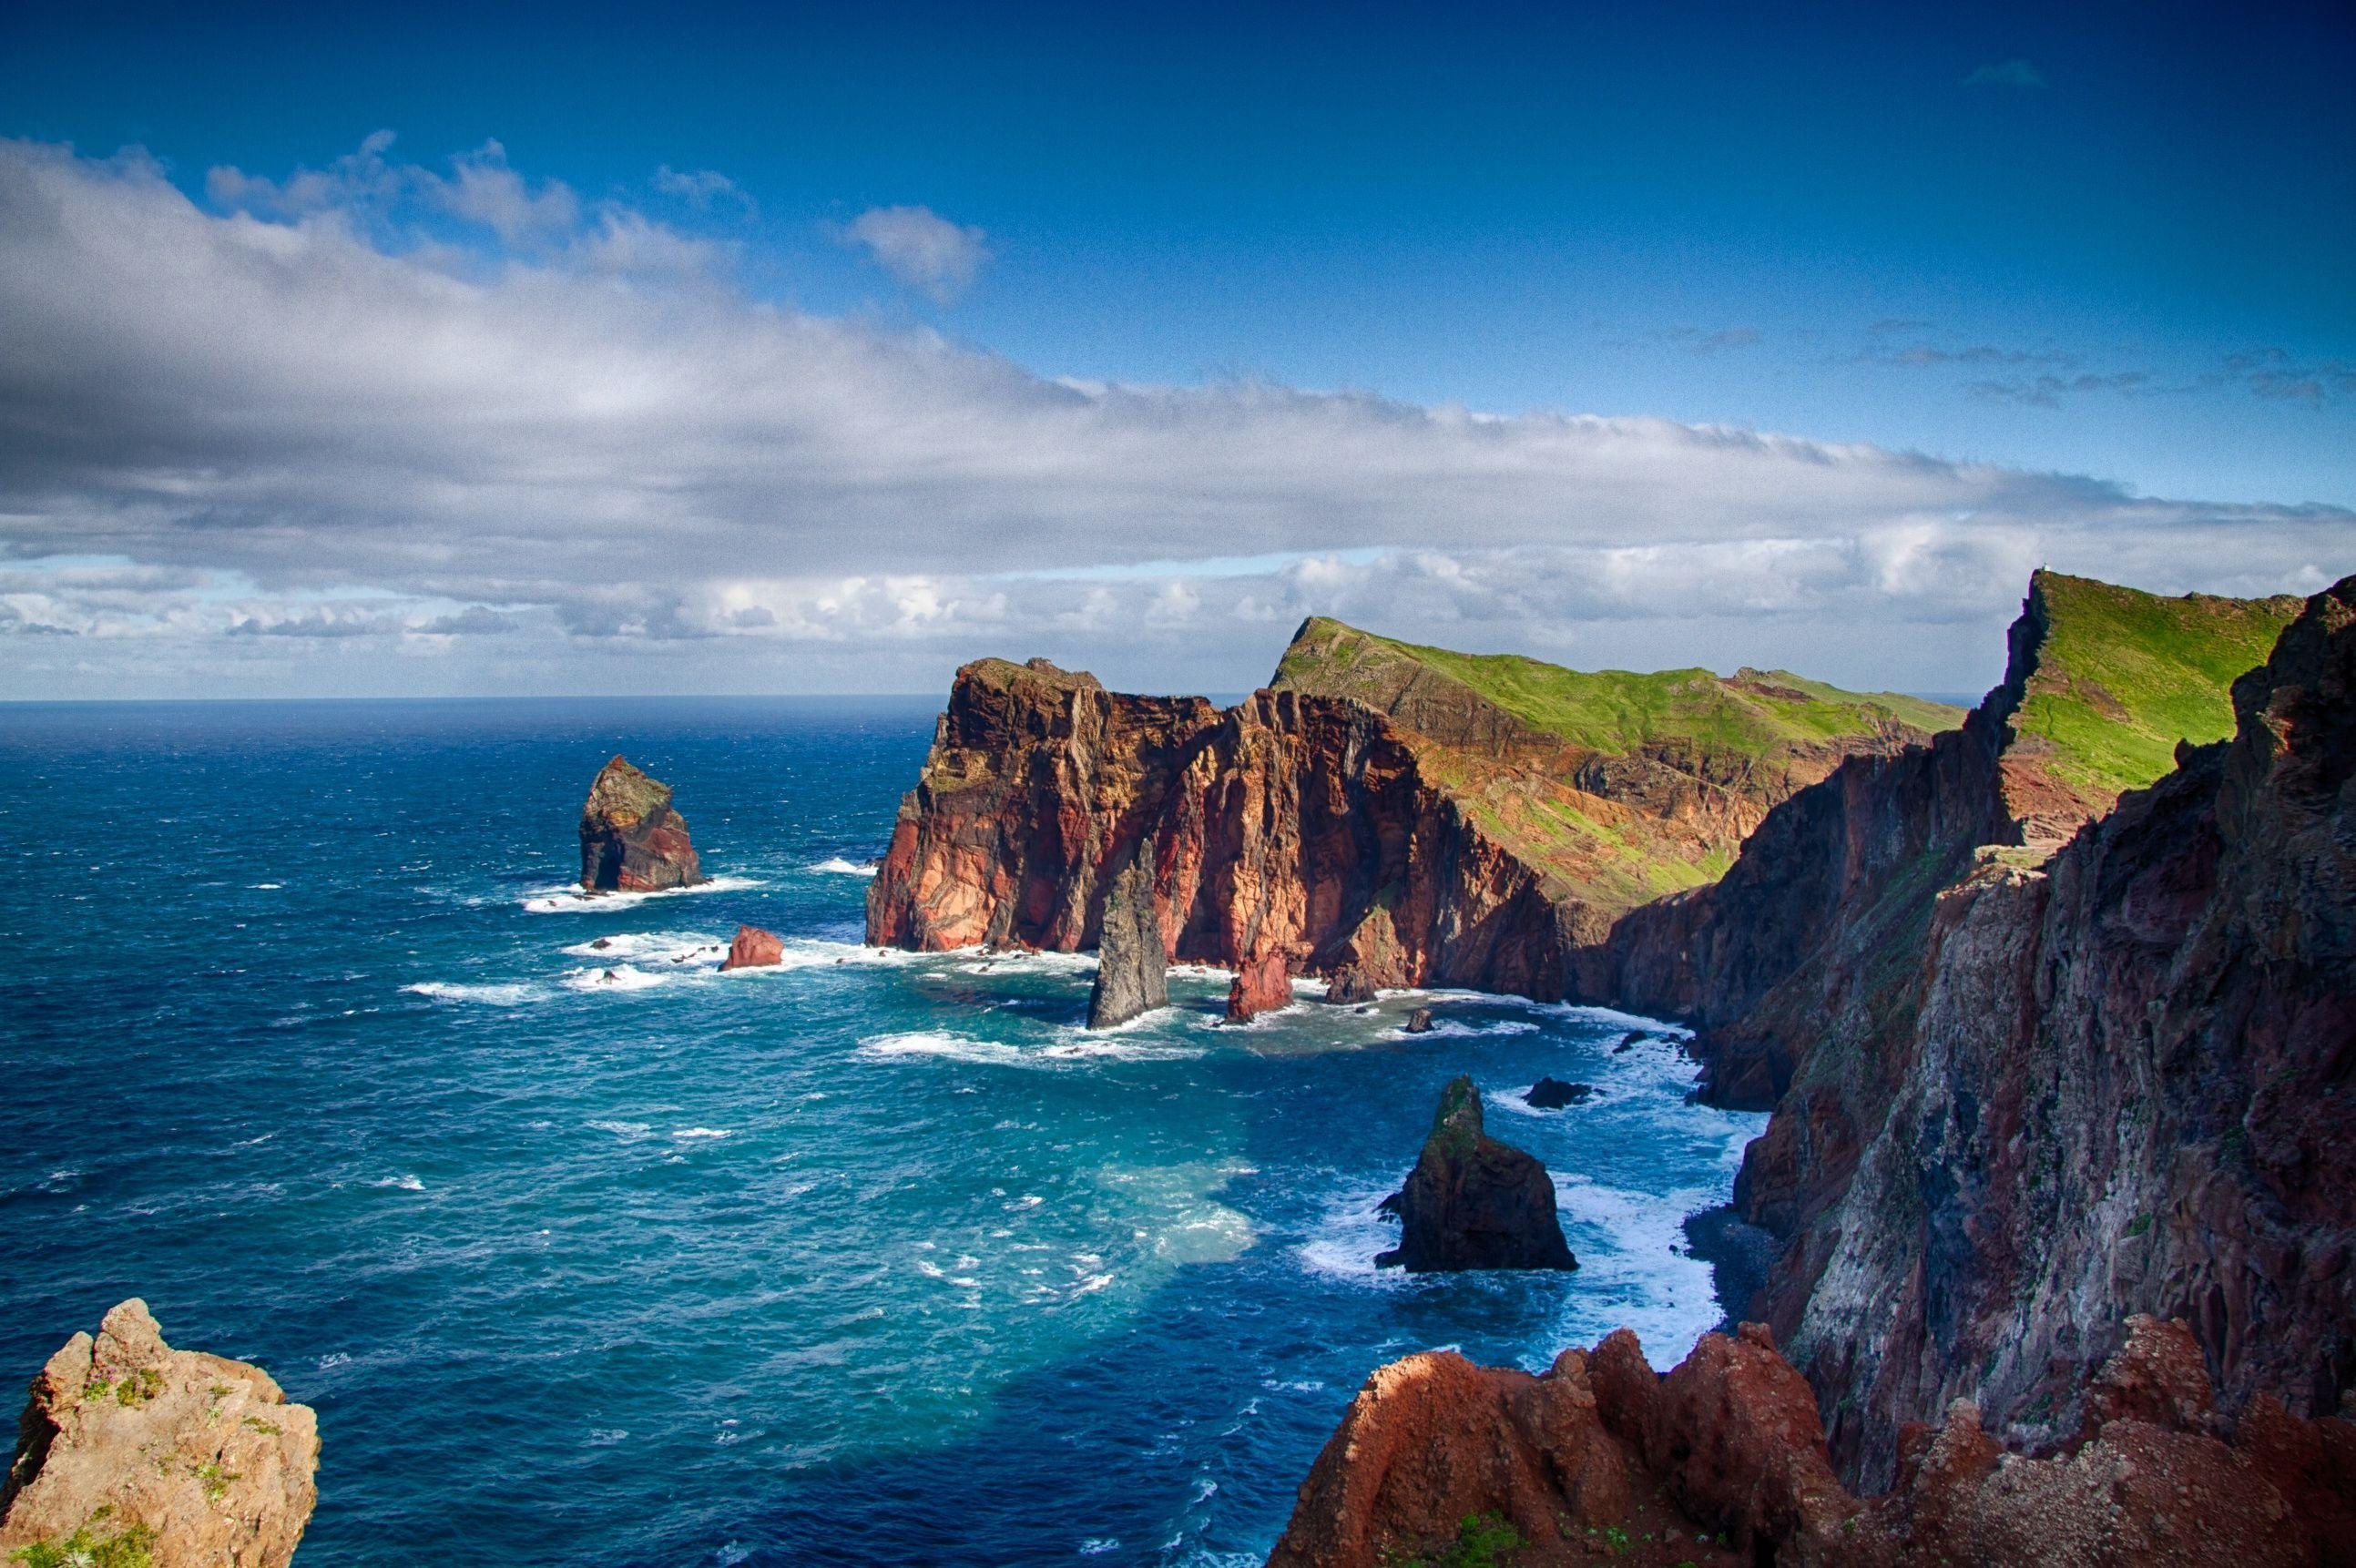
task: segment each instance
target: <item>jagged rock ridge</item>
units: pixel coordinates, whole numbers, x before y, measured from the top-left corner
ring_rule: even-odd
[[[589,793],[579,828],[582,865],[581,886],[587,891],[650,891],[690,886],[706,881],[685,820],[671,804],[672,791],[616,755],[600,771]]]
[[[1087,1028],[1108,1029],[1167,1005],[1167,957],[1164,936],[1155,912],[1151,868],[1143,859],[1133,860],[1113,881],[1101,923],[1098,967],[1091,989]]]
[[[313,1410],[286,1403],[278,1385],[258,1367],[216,1356],[169,1348],[144,1302],[133,1297],[107,1312],[96,1337],[78,1331],[34,1378],[16,1454],[0,1495],[0,1555],[11,1561],[46,1552],[61,1563],[98,1559],[149,1562],[156,1568],[282,1568],[291,1560],[314,1507],[319,1441]]]

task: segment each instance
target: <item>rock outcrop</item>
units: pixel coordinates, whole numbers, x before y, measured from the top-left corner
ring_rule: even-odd
[[[750,968],[780,965],[783,958],[782,938],[764,929],[747,924],[738,926],[721,967],[723,972]]]
[[[2356,1562],[2356,1424],[2297,1418],[2263,1398],[2231,1421],[2216,1412],[2199,1350],[2184,1328],[2138,1317],[2082,1399],[2085,1427],[2043,1457],[2006,1454],[1989,1438],[1967,1401],[1951,1406],[1942,1426],[1909,1429],[1906,1464],[1892,1491],[1867,1501],[1848,1493],[1836,1476],[1812,1392],[1760,1325],[1703,1338],[1683,1364],[1656,1378],[1632,1332],[1619,1329],[1590,1351],[1565,1350],[1544,1374],[1479,1368],[1453,1352],[1425,1353],[1379,1369],[1365,1385],[1312,1467],[1269,1568],[1363,1568],[1439,1557],[1478,1530],[1524,1565],[1610,1562],[1719,1568],[1772,1562],[1780,1568],[1932,1568],[1947,1563],[2193,1568],[2216,1563],[2332,1565]]]
[[[589,794],[579,828],[582,860],[581,886],[587,891],[652,891],[691,886],[705,881],[685,820],[671,805],[672,791],[616,755],[599,773]]]
[[[281,1568],[291,1560],[314,1507],[319,1444],[314,1411],[287,1402],[268,1374],[250,1364],[167,1346],[144,1302],[134,1297],[108,1311],[96,1336],[77,1332],[34,1379],[15,1457],[0,1493],[0,1555],[10,1560],[48,1550],[55,1562],[151,1562],[155,1568]]]
[[[1167,976],[1168,955],[1154,901],[1152,869],[1149,862],[1138,859],[1114,879],[1100,922],[1098,970],[1091,990],[1087,1028],[1105,1029],[1168,1005]]]
[[[1552,1179],[1537,1157],[1485,1135],[1479,1093],[1471,1078],[1459,1076],[1444,1087],[1430,1136],[1402,1189],[1385,1204],[1401,1221],[1400,1245],[1376,1258],[1377,1266],[1400,1266],[1412,1273],[1487,1269],[1575,1269],[1578,1265],[1560,1229]]]
[[[1455,676],[1391,678],[1416,653],[1340,627],[1366,656],[1337,654],[1333,622],[1305,624],[1271,688],[1224,711],[1199,699],[1120,696],[1050,664],[982,660],[961,668],[918,784],[903,803],[891,846],[868,897],[868,941],[924,950],[1012,944],[1068,952],[1098,944],[1111,874],[1134,858],[1154,865],[1156,913],[1172,956],[1237,970],[1230,1014],[1240,1020],[1289,999],[1292,976],[1340,977],[1344,998],[1376,988],[1452,984],[1558,1000],[1576,949],[1608,933],[1613,915],[1657,891],[1703,880],[1770,805],[1856,751],[1894,752],[1927,733],[1879,703],[1686,672],[1660,700],[1686,724],[1693,703],[1752,741],[1723,753],[1665,736],[1641,768],[1617,749],[1638,741],[1546,731]],[[1786,741],[1795,704],[1837,740]],[[1388,686],[1364,680],[1378,652]]]
[[[1544,1076],[1524,1094],[1525,1103],[1535,1109],[1550,1110],[1561,1109],[1583,1103],[1595,1093],[1593,1086],[1583,1083],[1576,1083],[1554,1079]]]
[[[1434,1031],[1435,1026],[1432,1011],[1430,1008],[1416,1008],[1410,1011],[1403,1028],[1403,1032],[1410,1034],[1429,1033]]]

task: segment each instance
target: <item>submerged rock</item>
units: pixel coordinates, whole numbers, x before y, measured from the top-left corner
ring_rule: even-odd
[[[283,1568],[292,1558],[314,1507],[319,1444],[314,1411],[286,1403],[276,1382],[257,1367],[206,1353],[170,1349],[143,1301],[133,1297],[108,1312],[96,1338],[78,1331],[33,1381],[15,1458],[0,1493],[0,1560],[152,1563],[154,1568]]]
[[[1098,970],[1091,991],[1087,1028],[1108,1029],[1168,1005],[1166,947],[1154,907],[1151,864],[1141,858],[1133,860],[1115,878],[1108,895],[1100,924]]]
[[[1584,1083],[1572,1083],[1543,1076],[1524,1096],[1525,1103],[1535,1109],[1550,1110],[1565,1108],[1584,1102],[1595,1093],[1593,1086]]]
[[[1484,1135],[1479,1093],[1470,1077],[1459,1076],[1443,1089],[1430,1135],[1395,1205],[1403,1228],[1400,1246],[1376,1258],[1378,1266],[1402,1266],[1410,1273],[1481,1269],[1575,1269],[1578,1265],[1559,1227],[1553,1184],[1542,1164],[1531,1155]]]
[[[672,791],[616,755],[601,770],[590,791],[579,828],[582,860],[581,886],[588,891],[648,891],[691,886],[706,881],[689,835],[688,824],[671,804]]]
[[[721,967],[723,971],[776,965],[782,962],[783,950],[781,938],[765,929],[746,924],[740,924]]]
[[[1427,1007],[1413,1008],[1404,1025],[1404,1032],[1411,1034],[1430,1033],[1434,1028],[1432,1009]]]

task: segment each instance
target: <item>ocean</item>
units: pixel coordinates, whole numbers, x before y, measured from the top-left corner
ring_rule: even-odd
[[[1682,1217],[1724,1200],[1742,1147],[1765,1118],[1686,1104],[1693,1065],[1665,1041],[1612,1049],[1645,1019],[1467,994],[1385,995],[1370,1015],[1308,1001],[1243,1029],[1215,1028],[1226,976],[1180,970],[1170,1010],[1103,1036],[1083,1031],[1090,956],[912,955],[861,946],[865,876],[928,744],[935,704],[912,700],[604,700],[30,705],[0,708],[0,843],[12,880],[0,925],[0,1380],[20,1388],[58,1345],[125,1296],[144,1296],[175,1344],[257,1361],[321,1419],[320,1502],[297,1561],[307,1564],[1257,1563],[1282,1529],[1299,1483],[1359,1383],[1380,1362],[1433,1347],[1535,1369],[1624,1323],[1665,1367],[1720,1317],[1707,1265],[1687,1253]],[[1404,1277],[1370,1263],[1396,1233],[1374,1211],[1412,1164],[1442,1083],[1463,1072],[1485,1091],[1491,1131],[1539,1155],[1555,1174],[1578,1273]],[[713,883],[691,892],[576,901],[576,821],[590,779],[617,752],[672,785]],[[740,921],[786,937],[783,967],[723,976],[716,962]],[[1589,1104],[1540,1115],[1517,1098],[1542,1073],[1597,1085]],[[1412,1006],[1434,1007],[1436,1031],[1401,1032]]]

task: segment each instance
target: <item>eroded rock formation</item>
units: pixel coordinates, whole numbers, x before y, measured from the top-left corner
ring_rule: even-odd
[[[275,1381],[251,1364],[168,1347],[144,1302],[134,1297],[108,1311],[95,1338],[78,1331],[33,1380],[14,1462],[0,1493],[0,1557],[54,1547],[58,1562],[93,1561],[110,1546],[126,1562],[143,1549],[155,1568],[282,1568],[293,1556],[314,1506],[319,1443],[313,1410],[286,1403]]]
[[[1092,984],[1087,1028],[1108,1029],[1167,1005],[1167,952],[1153,898],[1152,870],[1150,862],[1136,859],[1114,880],[1100,923],[1098,972]]]
[[[739,926],[731,943],[728,953],[721,966],[723,971],[777,965],[783,962],[782,938],[762,928],[744,924]]]
[[[1401,1266],[1412,1273],[1484,1269],[1574,1269],[1578,1266],[1560,1228],[1552,1180],[1537,1157],[1485,1135],[1479,1092],[1470,1078],[1459,1076],[1443,1088],[1432,1128],[1406,1182],[1385,1206],[1401,1221],[1400,1245],[1376,1259],[1378,1266]]]
[[[1441,1557],[1477,1521],[1493,1521],[1523,1544],[1510,1561],[1526,1566],[1613,1562],[1717,1568],[1773,1562],[1780,1568],[1924,1568],[1954,1563],[2185,1568],[2215,1563],[2341,1564],[2356,1561],[2356,1426],[2340,1420],[2304,1421],[2263,1399],[2231,1421],[2215,1411],[2199,1349],[2183,1328],[2139,1317],[2085,1394],[2085,1427],[2042,1457],[2007,1454],[1990,1441],[1967,1401],[1952,1405],[1942,1426],[1909,1430],[1906,1465],[1893,1491],[1866,1501],[1844,1490],[1834,1470],[1812,1391],[1759,1324],[1704,1337],[1683,1364],[1656,1378],[1633,1332],[1619,1329],[1590,1351],[1565,1350],[1544,1375],[1478,1367],[1451,1351],[1419,1355],[1380,1368],[1366,1382],[1312,1467],[1269,1568],[1362,1568]]]
[[[582,860],[581,886],[588,891],[651,891],[690,886],[705,881],[685,820],[671,804],[672,791],[616,755],[600,771],[589,793],[579,828]]]

